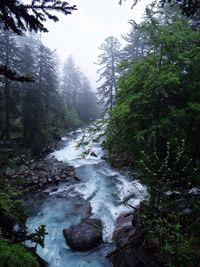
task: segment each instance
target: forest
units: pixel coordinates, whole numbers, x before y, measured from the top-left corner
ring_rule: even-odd
[[[95,95],[92,91],[89,81],[84,75],[76,64],[71,56],[67,59],[59,78],[58,64],[58,60],[55,53],[43,45],[39,37],[34,35],[19,37],[12,32],[1,30],[1,64],[11,68],[29,78],[30,80],[22,83],[10,80],[6,76],[1,85],[1,115],[1,139],[5,139],[6,143],[12,140],[22,141],[23,145],[31,148],[35,154],[39,153],[42,147],[52,139],[53,135],[53,131],[57,129],[61,130],[86,123],[96,116]]]
[[[96,61],[98,80],[96,89],[91,86],[90,77],[86,77],[77,64],[74,55],[66,55],[64,65],[60,63],[58,55],[43,43],[42,33],[47,32],[45,21],[50,20],[56,22],[60,19],[54,12],[75,16],[77,7],[62,1],[33,0],[31,4],[27,5],[18,0],[0,2],[0,192],[0,267],[34,267],[39,266],[62,267],[80,266],[97,267],[136,267],[140,266],[161,267],[198,267],[200,263],[200,88],[200,1],[154,1],[147,6],[140,22],[129,20],[129,32],[121,33],[121,39],[111,35],[102,41]],[[63,233],[72,254],[63,255],[63,248],[57,247],[59,257],[45,252],[52,249],[52,229],[48,224],[54,225],[45,213],[48,204],[52,202],[52,217],[60,223],[65,216],[70,223]],[[94,231],[97,236],[87,237],[84,241],[84,234],[97,220],[101,220]],[[136,7],[139,1],[124,1],[114,3],[123,5],[127,2]],[[40,223],[30,232],[31,220]],[[77,260],[73,259],[73,250],[78,251]],[[50,220],[40,220],[40,215]],[[88,255],[83,253],[93,248]],[[78,243],[82,240],[83,244],[78,248]],[[88,226],[87,220],[94,220]],[[40,212],[35,213],[35,205]],[[44,157],[53,154],[51,159]],[[64,189],[65,195],[59,195]],[[90,237],[93,243],[88,245]],[[135,184],[141,189],[137,191]],[[80,156],[77,149],[81,149]]]

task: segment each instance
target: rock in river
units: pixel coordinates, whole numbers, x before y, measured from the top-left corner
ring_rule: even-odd
[[[91,152],[90,155],[94,157],[96,157],[98,156],[94,153],[96,152]]]
[[[102,239],[102,224],[101,220],[97,219],[87,218],[82,220],[80,224],[74,225],[69,228],[70,229],[65,229],[64,228],[63,233],[66,239],[67,244],[69,245],[71,249],[79,251],[82,251],[92,249],[101,243]]]
[[[113,239],[116,243],[118,247],[121,247],[125,245],[130,242],[133,237],[135,233],[135,229],[133,226],[134,217],[133,213],[123,213],[117,218],[116,225],[113,235]]]

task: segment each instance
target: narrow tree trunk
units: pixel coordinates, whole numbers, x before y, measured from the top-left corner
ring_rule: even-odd
[[[111,95],[110,94],[111,103],[110,110],[112,110],[113,106],[114,90],[116,94],[116,88],[115,73],[115,67],[114,62],[113,47],[113,43],[111,46],[111,52],[112,68],[112,80]]]
[[[5,97],[5,137],[7,141],[10,141],[10,86],[9,82],[7,78],[5,78],[5,85],[4,89]]]
[[[28,102],[28,94],[26,86],[24,89],[25,93],[25,95],[23,101],[23,143],[26,147],[27,143],[27,136],[28,120],[28,106],[27,108]]]
[[[5,104],[5,139],[8,141],[10,141],[10,81],[5,76],[4,82],[4,86]],[[9,33],[6,31],[5,37],[6,41],[6,62],[5,62],[7,67],[9,67],[9,44],[10,46],[9,39]]]

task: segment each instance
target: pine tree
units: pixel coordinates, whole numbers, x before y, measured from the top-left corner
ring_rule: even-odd
[[[182,13],[188,17],[195,14],[199,10],[200,6],[200,4],[199,0],[159,0],[158,2],[161,7],[163,7],[167,4],[170,3],[172,5],[177,5],[182,11]],[[130,0],[133,2],[132,7],[133,8],[138,2],[138,0]],[[127,1],[125,0],[119,0],[119,4],[122,4],[123,1]]]
[[[1,30],[0,33],[0,49],[1,53],[0,58],[0,65],[5,65],[9,68],[19,69],[19,63],[20,51],[18,46],[16,42],[14,34],[8,31]],[[13,109],[15,104],[13,90],[14,92],[14,84],[10,79],[5,76],[1,79],[1,87],[3,91],[3,97],[1,102],[4,103],[4,109],[5,119],[2,119],[3,125],[0,127],[4,130],[1,137],[2,139],[5,135],[6,140],[10,141],[10,129],[11,109]]]
[[[23,130],[23,144],[26,146],[30,146],[34,137],[34,130],[36,110],[37,105],[36,98],[36,92],[35,88],[36,84],[35,82],[31,83],[26,82],[21,85],[22,95],[22,99],[21,118]],[[21,60],[21,71],[25,76],[29,77],[33,77],[33,79],[36,79],[36,47],[38,40],[33,38],[34,37],[30,36],[19,40],[21,44],[22,55]]]
[[[97,114],[97,102],[95,93],[92,91],[90,83],[88,79],[83,75],[82,78],[81,86],[81,90],[79,98],[79,103],[77,109],[78,114],[80,118],[82,121],[87,123],[96,118]]]
[[[137,27],[138,26],[133,23],[131,23],[132,27],[129,33],[125,34],[122,36],[123,38],[126,42],[127,43],[123,49],[122,54],[123,52],[123,60],[133,61],[137,61],[142,58],[146,54],[147,48],[147,43],[143,37],[144,37],[142,33]]]
[[[66,104],[66,109],[76,116],[77,115],[82,122],[89,122],[92,117],[95,118],[96,116],[96,99],[95,95],[92,91],[89,81],[80,70],[80,68],[76,65],[72,56],[69,56],[64,65],[63,72],[62,85],[61,85],[63,97]]]
[[[119,73],[119,64],[121,60],[120,51],[120,44],[117,38],[116,38],[112,36],[106,38],[104,42],[99,48],[102,52],[98,57],[98,61],[97,64],[101,67],[98,71],[99,74],[100,72],[100,77],[98,81],[98,82],[102,81],[102,83],[100,87],[98,87],[98,93],[100,97],[100,103],[103,103],[106,111],[109,109],[112,110],[113,104],[114,106],[116,91],[116,84]]]
[[[75,64],[74,60],[72,56],[69,56],[64,65],[63,71],[62,88],[63,94],[68,107],[71,109],[77,106],[78,96],[80,92],[81,88],[81,74],[79,69]]]
[[[27,30],[32,31],[39,32],[37,31],[44,32],[48,32],[47,28],[44,25],[44,23],[47,19],[52,20],[55,22],[59,20],[57,16],[51,14],[54,11],[60,12],[66,15],[72,14],[72,11],[76,10],[76,5],[71,6],[65,1],[52,0],[48,1],[44,0],[34,0],[29,4],[25,4],[20,0],[0,0],[0,29],[4,29],[9,30],[21,36],[23,32]],[[31,81],[31,79],[24,76],[20,76],[15,69],[10,69],[6,64],[0,64],[0,74],[12,80],[20,81],[24,82],[27,81]]]

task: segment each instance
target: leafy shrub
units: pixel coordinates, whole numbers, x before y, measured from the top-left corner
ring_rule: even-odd
[[[30,253],[21,245],[17,244],[8,244],[5,242],[0,242],[0,267],[39,267],[39,265],[36,258]]]

